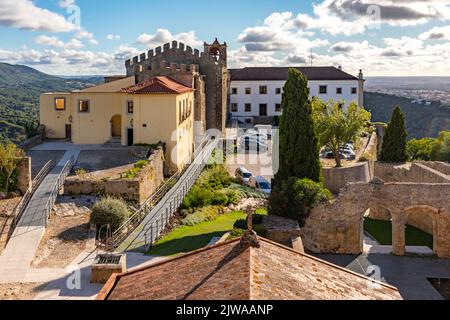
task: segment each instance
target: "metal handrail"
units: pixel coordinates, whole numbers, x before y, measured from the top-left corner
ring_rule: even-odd
[[[54,167],[54,162],[50,159],[39,172],[33,180],[31,186],[24,195],[19,203],[13,211],[12,215],[12,219],[6,242],[10,242],[9,241],[23,214],[26,207],[37,189],[48,174]],[[6,226],[8,219],[6,219],[4,224],[2,228],[2,232],[0,234],[2,234]]]
[[[127,219],[120,227],[113,232],[111,239],[106,239],[98,243],[97,247],[103,247],[108,250],[110,242],[113,250],[119,247],[122,242],[137,228],[151,211],[176,184],[180,179],[191,167],[191,166],[200,153],[204,151],[203,148],[212,140],[208,135],[203,141],[200,147],[195,151],[191,157],[190,164],[186,166],[183,170],[179,171],[167,180],[158,188],[156,192],[151,195],[132,216]]]
[[[168,215],[166,211],[165,223],[161,220],[165,217],[160,216],[152,223],[144,234],[145,247],[149,249],[152,245],[157,239],[163,231],[169,221],[175,210],[172,210]],[[186,180],[189,181],[193,181],[192,177],[195,176],[198,178],[206,165],[205,159],[201,159],[203,160],[200,164],[198,168],[194,168],[197,170],[192,170]],[[211,151],[212,155],[213,150],[218,146],[214,146]],[[189,186],[189,190],[193,184]],[[148,236],[150,232],[150,237]]]
[[[58,177],[55,185],[52,190],[49,198],[44,209],[45,217],[45,226],[47,227],[49,218],[57,197],[61,188],[64,183],[66,178],[70,172],[73,166],[75,161],[75,160],[73,155],[66,163],[61,171],[61,172]]]

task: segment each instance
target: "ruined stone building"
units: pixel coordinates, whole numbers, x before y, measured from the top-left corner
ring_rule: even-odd
[[[175,41],[156,48],[126,61],[126,70],[127,76],[135,76],[137,83],[150,79],[155,76],[168,76],[182,83],[195,89],[195,118],[196,124],[195,133],[196,137],[207,129],[218,129],[223,132],[226,124],[227,110],[227,86],[228,80],[227,57],[227,46],[226,42],[222,44],[216,39],[212,44],[204,43],[204,53],[198,50],[179,42]]]

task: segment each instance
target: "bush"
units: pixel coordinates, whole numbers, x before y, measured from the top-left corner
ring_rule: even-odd
[[[147,160],[140,160],[134,164],[134,167],[121,175],[121,178],[124,179],[135,179],[139,174],[142,170],[144,168],[149,164],[149,161]]]
[[[375,160],[374,156],[367,152],[366,152],[362,155],[361,155],[358,161],[361,162],[373,161]]]
[[[16,169],[12,174],[9,180],[9,184],[8,191],[14,191],[18,190],[18,173]],[[7,175],[5,172],[1,171],[0,172],[0,192],[6,192],[6,183]]]
[[[234,183],[232,183],[229,187],[221,191],[226,192],[233,192],[236,201],[232,203],[237,203],[241,200],[245,198],[249,198],[262,199],[267,198],[266,194],[255,189],[249,187]]]
[[[181,209],[189,209],[198,208],[210,205],[212,204],[212,202],[214,194],[213,192],[207,189],[202,188],[198,186],[194,185],[194,186],[189,192],[183,200],[181,207]]]
[[[229,240],[230,240],[241,237],[243,236],[246,230],[242,229],[238,229],[237,228],[233,229],[230,233],[230,236],[226,239]]]
[[[94,224],[99,228],[104,225],[110,224],[112,231],[117,230],[126,220],[130,215],[130,212],[127,207],[126,203],[121,200],[117,199],[109,198],[105,198],[98,202],[93,206],[91,215],[90,222]]]
[[[185,218],[182,221],[182,225],[189,226],[193,226],[203,222],[212,221],[216,219],[225,212],[223,207],[219,206],[208,206],[198,210],[192,214],[190,214]]]
[[[299,179],[292,177],[282,182],[281,185],[275,186],[270,197],[269,206],[269,214],[272,214],[297,220],[302,228],[303,227],[309,215],[311,209],[319,203],[326,200],[331,199],[331,192],[321,184],[308,179]]]

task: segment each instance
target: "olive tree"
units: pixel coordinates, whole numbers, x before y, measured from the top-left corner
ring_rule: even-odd
[[[4,188],[6,193],[8,193],[10,180],[13,174],[17,167],[19,160],[24,157],[24,152],[13,143],[9,143],[5,144],[0,144],[0,174],[4,174]]]
[[[358,107],[355,103],[351,103],[347,108],[343,108],[342,104],[332,101],[325,102],[315,97],[312,102],[313,108],[313,114],[321,146],[325,146],[333,152],[336,163],[336,167],[342,167],[339,148],[348,141],[357,139],[361,134],[369,123],[371,119],[371,114],[363,108]]]

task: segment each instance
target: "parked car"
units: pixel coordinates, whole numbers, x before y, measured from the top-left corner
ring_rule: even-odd
[[[340,147],[339,152],[347,156],[349,160],[353,160],[356,159],[356,154],[352,149],[348,148],[341,148]]]
[[[273,129],[271,125],[255,125],[255,130],[259,133],[265,134],[269,140],[272,139],[272,131]]]
[[[256,138],[258,137],[245,136],[240,138],[240,146],[243,150],[248,151],[264,152],[267,152],[268,146],[267,148],[267,143],[263,140]]]
[[[328,151],[324,154],[324,158],[328,159],[332,159],[336,158],[334,156],[334,152],[332,151]],[[342,152],[339,152],[340,158],[340,159],[349,160],[350,160],[350,156]]]
[[[248,185],[249,183],[249,181],[252,176],[252,173],[248,170],[245,168],[241,167],[241,168],[236,169],[235,176],[239,183],[240,182],[241,184]]]
[[[268,138],[268,136],[266,133],[257,131],[258,130],[252,129],[250,129],[246,131],[244,135],[241,136],[241,138],[249,137],[251,138],[255,138],[261,141],[266,142],[267,142]]]
[[[255,176],[257,177],[252,176],[249,181],[249,186],[261,191],[267,194],[270,194],[271,192],[271,185],[264,177],[260,176]]]

